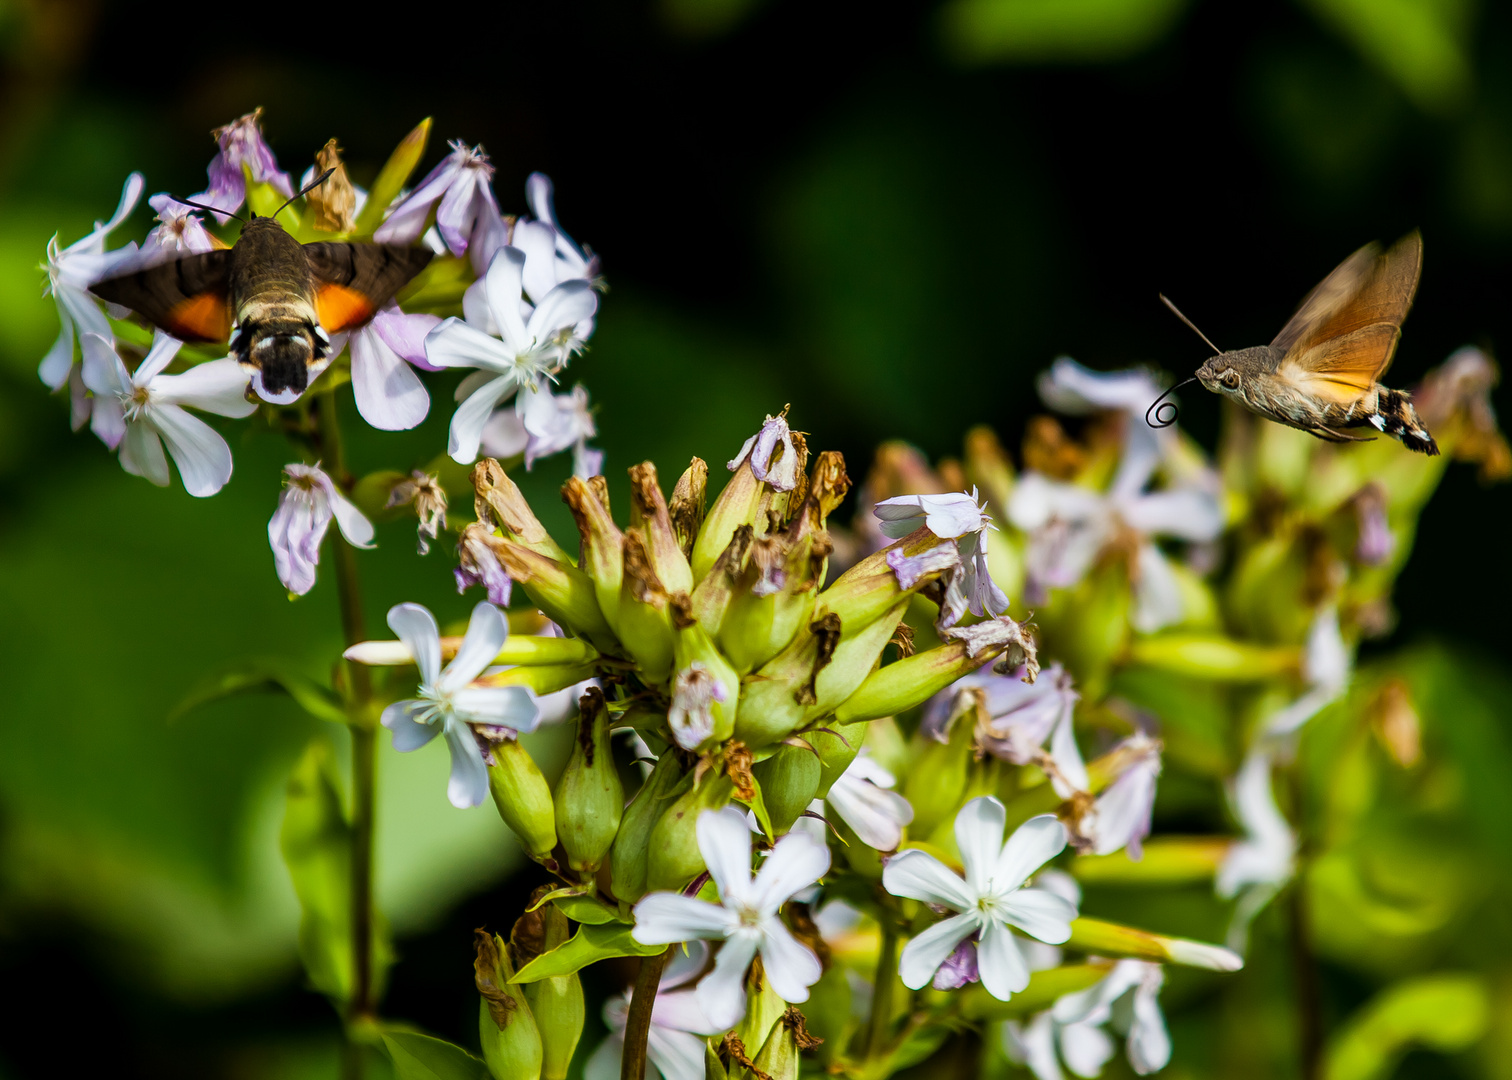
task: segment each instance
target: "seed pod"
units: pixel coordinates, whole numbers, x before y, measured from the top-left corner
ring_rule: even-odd
[[[614,895],[627,903],[635,903],[645,894],[648,869],[648,845],[655,825],[670,803],[670,794],[683,777],[675,755],[669,752],[662,755],[636,795],[625,809],[610,855],[610,876]]]
[[[609,717],[603,693],[595,685],[581,697],[577,738],[569,761],[557,785],[555,796],[555,810],[560,838],[572,868],[591,872],[597,868],[610,848],[620,824],[624,803],[623,787],[609,746]]]
[[[542,1046],[542,1080],[564,1080],[583,1030],[585,1015],[584,997],[579,973],[537,980],[525,986],[524,995],[537,1024]],[[568,920],[554,905],[548,904],[541,909],[543,929],[542,952],[549,951],[566,941],[569,936]]]
[[[653,828],[647,850],[647,888],[651,891],[678,891],[707,868],[697,842],[696,825],[698,814],[704,810],[718,810],[729,803],[734,789],[733,783],[723,772],[704,776],[699,784],[693,786],[668,806]]]
[[[755,765],[752,771],[760,785],[763,800],[775,832],[779,835],[787,832],[816,796],[821,774],[821,761],[814,751],[799,746],[781,746],[773,756]]]
[[[497,808],[506,825],[514,832],[529,855],[539,861],[549,858],[557,843],[554,808],[550,787],[528,751],[514,739],[492,745],[492,754],[496,763],[489,767],[490,789]]]
[[[540,1080],[543,1056],[541,1037],[535,1019],[521,989],[508,983],[514,972],[504,940],[479,929],[475,934],[475,983],[480,993],[479,1033],[485,1062],[494,1080]]]

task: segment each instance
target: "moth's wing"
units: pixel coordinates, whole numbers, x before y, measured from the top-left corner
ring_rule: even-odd
[[[232,253],[229,248],[193,255],[101,281],[90,287],[91,291],[105,301],[129,308],[173,336],[185,342],[225,342],[230,334],[233,318],[229,303],[229,271]]]
[[[1379,245],[1372,243],[1359,249],[1340,264],[1307,294],[1294,314],[1271,343],[1272,347],[1287,352],[1316,338],[1318,330],[1343,309],[1357,296],[1370,276],[1381,256]]]
[[[1370,248],[1363,249],[1334,272],[1312,295],[1330,287],[1344,299],[1324,311],[1321,304],[1315,311],[1323,317],[1299,327],[1276,373],[1294,383],[1298,389],[1340,404],[1348,404],[1370,390],[1389,366],[1400,336],[1400,327],[1413,301],[1422,266],[1421,236],[1414,231],[1383,254],[1371,252],[1371,264],[1360,276],[1355,261]],[[1286,336],[1303,312],[1299,312],[1281,335]],[[1348,267],[1350,271],[1333,286],[1329,283]],[[1358,281],[1351,290],[1350,280]]]
[[[322,326],[332,333],[358,325],[366,321],[429,263],[434,254],[430,250],[396,245],[318,242],[304,245],[316,288],[316,310]]]

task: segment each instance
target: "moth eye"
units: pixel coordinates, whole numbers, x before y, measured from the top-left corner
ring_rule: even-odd
[[[1222,381],[1225,386],[1231,389],[1238,389],[1241,384],[1241,377],[1238,372],[1231,369],[1223,374]]]

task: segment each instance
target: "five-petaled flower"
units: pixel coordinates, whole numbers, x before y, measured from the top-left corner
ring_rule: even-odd
[[[231,477],[233,465],[229,445],[208,424],[184,411],[186,406],[229,417],[246,417],[257,408],[245,398],[246,374],[234,359],[226,358],[198,365],[179,375],[162,374],[183,343],[158,331],[150,349],[134,372],[129,373],[108,339],[92,332],[82,335],[83,380],[95,396],[90,428],[112,449],[118,448],[122,468],[159,486],[168,486],[170,475],[163,449],[165,442],[189,494],[202,498],[217,493]]]
[[[268,184],[286,198],[292,198],[294,192],[289,175],[278,168],[277,162],[262,133],[260,122],[263,109],[259,108],[212,132],[218,143],[218,151],[208,168],[209,185],[207,189],[192,196],[193,201],[213,206],[224,214],[218,215],[221,225],[244,203],[246,196],[246,170],[254,182]]]
[[[498,248],[506,242],[508,231],[491,187],[493,168],[481,146],[470,148],[460,140],[452,140],[452,153],[432,170],[410,194],[392,208],[387,218],[373,236],[378,243],[410,244],[424,232],[432,206],[436,207],[435,226],[452,255],[460,256],[471,251],[474,269],[481,274]]]
[[[799,1003],[808,999],[808,989],[823,973],[817,956],[793,936],[777,913],[789,898],[817,882],[830,867],[829,849],[803,833],[790,833],[778,841],[754,878],[750,875],[751,835],[740,810],[701,811],[697,823],[698,846],[720,895],[719,905],[669,892],[653,892],[636,904],[634,938],[644,944],[671,944],[698,939],[723,941],[712,971],[699,984],[700,1003],[708,1020],[717,1031],[736,1025],[745,1011],[744,975],[758,952],[769,984],[784,1001]]]
[[[333,516],[341,533],[354,547],[373,547],[374,526],[337,488],[329,476],[317,465],[290,464],[285,467],[285,488],[267,528],[279,579],[292,595],[304,595],[314,586],[320,548]]]
[[[1051,1009],[1038,1014],[1027,1025],[1011,1021],[1004,1027],[1004,1044],[1011,1059],[1026,1065],[1038,1080],[1063,1080],[1062,1061],[1075,1076],[1097,1077],[1116,1051],[1112,1040],[1103,1029],[1127,1001],[1127,1057],[1134,1072],[1144,1076],[1164,1068],[1171,1056],[1171,1044],[1157,996],[1165,978],[1160,965],[1138,960],[1119,960],[1101,981],[1087,989],[1062,996]]]
[[[955,819],[955,836],[965,870],[963,879],[932,855],[918,849],[908,849],[887,860],[882,880],[888,892],[957,911],[909,941],[900,958],[899,976],[912,990],[924,987],[964,940],[976,934],[980,980],[991,995],[1005,1001],[1028,986],[1030,972],[1010,926],[1051,945],[1068,941],[1076,907],[1063,898],[1045,890],[1024,887],[1028,877],[1066,846],[1067,836],[1064,826],[1052,815],[1039,815],[1022,824],[1004,843],[1006,811],[996,797],[978,797],[968,802]]]
[[[472,726],[528,733],[538,724],[538,709],[528,690],[518,686],[477,686],[472,683],[494,662],[508,637],[508,627],[503,613],[490,603],[482,602],[474,608],[465,636],[453,660],[442,670],[440,633],[433,615],[423,606],[411,603],[398,604],[388,612],[388,624],[408,649],[421,673],[417,698],[395,702],[384,709],[380,722],[392,732],[394,748],[402,753],[418,749],[439,734],[444,736],[452,759],[448,796],[453,805],[462,808],[477,806],[487,797],[489,788],[486,755]]]

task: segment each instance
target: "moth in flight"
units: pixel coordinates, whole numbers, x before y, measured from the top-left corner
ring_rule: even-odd
[[[1410,450],[1436,456],[1437,445],[1420,420],[1407,393],[1381,386],[1378,381],[1390,365],[1419,280],[1422,260],[1422,239],[1416,230],[1384,252],[1373,243],[1352,254],[1311,291],[1271,344],[1228,352],[1220,351],[1164,297],[1160,298],[1217,353],[1178,387],[1194,380],[1262,416],[1332,442],[1366,441],[1349,431],[1368,427],[1396,438]],[[1153,403],[1145,416],[1152,426],[1166,427],[1175,421],[1175,404],[1163,400],[1174,386]]]
[[[301,395],[329,352],[331,334],[362,325],[426,266],[433,256],[428,249],[372,243],[318,242],[301,244],[278,224],[275,214],[268,217],[249,216],[234,247],[189,256],[97,282],[90,290],[103,300],[129,308],[165,332],[185,342],[230,343],[230,353],[250,371],[252,388],[265,400],[285,405]],[[294,196],[302,196],[324,181],[335,170],[328,170]]]

